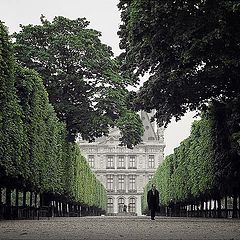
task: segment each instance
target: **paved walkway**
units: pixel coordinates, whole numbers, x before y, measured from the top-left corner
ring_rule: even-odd
[[[110,217],[103,216],[99,217],[65,218],[55,218],[48,220],[28,220],[6,221],[0,221],[0,239],[56,239],[60,240],[65,239],[90,239],[88,240],[103,239],[119,239],[123,240],[128,239],[149,239],[153,240],[158,239],[210,239],[240,239],[240,220],[224,219],[211,219],[189,218],[172,218],[158,217],[153,221],[146,216],[140,217]]]

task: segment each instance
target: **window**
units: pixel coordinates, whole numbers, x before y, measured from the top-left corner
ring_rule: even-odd
[[[136,211],[136,202],[135,198],[130,198],[129,201],[129,212],[131,213],[135,213]]]
[[[107,156],[107,164],[106,168],[113,169],[114,167],[114,161],[113,156]]]
[[[118,156],[118,168],[122,169],[125,168],[125,161],[124,156]]]
[[[125,180],[124,182],[124,175],[119,175],[118,178],[118,190],[124,190],[124,186],[125,188],[124,184]]]
[[[153,155],[149,155],[148,163],[148,167],[150,168],[154,168],[155,166],[155,156]]]
[[[134,175],[130,175],[129,178],[129,191],[135,191],[136,189],[136,188],[135,184],[136,180]]]
[[[111,147],[109,149],[108,147],[108,152],[114,152],[115,150],[115,148]]]
[[[126,148],[127,147],[117,147],[117,151],[120,152],[124,152]]]
[[[113,175],[107,175],[107,190],[111,191],[115,190],[113,188]]]
[[[93,148],[89,148],[88,151],[91,152],[95,152],[95,149]]]
[[[113,213],[113,199],[112,198],[108,198],[107,205],[107,212],[109,213]]]
[[[88,162],[90,167],[93,168],[94,168],[94,155],[89,155],[88,158]]]
[[[119,198],[118,201],[118,210],[119,214],[121,212],[123,212],[124,202],[124,198]]]
[[[156,151],[155,148],[149,148],[149,150],[147,151],[151,152],[155,152]]]
[[[129,168],[131,169],[136,168],[136,156],[130,156],[129,159]]]

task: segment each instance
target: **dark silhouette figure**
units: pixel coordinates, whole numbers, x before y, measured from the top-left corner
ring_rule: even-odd
[[[154,220],[155,218],[155,212],[158,210],[159,206],[159,193],[154,184],[152,184],[152,188],[148,191],[147,197],[148,207],[151,212],[151,219]]]

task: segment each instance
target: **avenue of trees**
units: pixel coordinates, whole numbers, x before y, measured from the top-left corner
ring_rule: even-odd
[[[191,206],[190,210],[195,210],[199,216],[203,216],[203,210],[206,216],[211,215],[211,213],[206,214],[207,210],[215,209],[214,216],[217,217],[226,216],[227,202],[227,198],[233,198],[233,203],[232,207],[233,211],[232,217],[239,217],[240,191],[240,164],[239,157],[240,149],[235,140],[240,141],[240,136],[239,132],[232,137],[229,131],[232,120],[232,115],[229,107],[220,103],[210,108],[211,109],[202,115],[202,119],[193,123],[190,136],[182,142],[178,148],[175,148],[174,153],[166,157],[162,164],[160,164],[152,180],[145,186],[144,201],[143,209],[147,209],[146,196],[147,192],[150,188],[151,183],[156,183],[158,189],[160,193],[161,205],[170,207],[178,210],[178,215],[181,210],[186,214],[187,206]],[[222,206],[224,206],[224,211],[221,211]],[[214,202],[214,206],[210,204]],[[225,215],[221,214],[225,211]]]
[[[4,215],[4,217],[17,217],[18,213],[18,206],[23,208],[27,206],[30,207],[48,206],[53,200],[55,205],[61,206],[61,211],[66,212],[68,207],[68,212],[73,211],[70,206],[77,208],[86,206],[105,211],[106,207],[106,191],[104,187],[96,178],[89,166],[86,160],[81,154],[79,147],[76,143],[69,141],[69,132],[66,126],[66,122],[59,120],[53,106],[49,103],[48,92],[44,86],[42,78],[37,72],[22,65],[16,62],[13,55],[13,47],[8,34],[7,29],[1,21],[0,24],[0,131],[0,215]]]

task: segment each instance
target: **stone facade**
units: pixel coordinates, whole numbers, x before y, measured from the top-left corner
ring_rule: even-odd
[[[157,128],[154,123],[149,122],[151,115],[141,111],[140,114],[145,130],[143,138],[143,142],[132,149],[129,149],[124,146],[119,146],[120,131],[116,128],[112,129],[108,137],[102,137],[91,143],[79,140],[78,142],[82,152],[88,161],[91,168],[96,174],[99,180],[103,183],[107,190],[108,196],[108,205],[107,214],[112,215],[121,214],[124,210],[125,207],[130,214],[141,215],[141,197],[143,193],[143,189],[146,184],[153,175],[158,165],[164,160],[164,135],[163,128]]]

